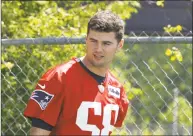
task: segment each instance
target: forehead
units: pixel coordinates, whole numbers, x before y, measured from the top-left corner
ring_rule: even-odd
[[[88,38],[92,38],[97,40],[100,41],[109,41],[116,42],[115,33],[116,32],[100,32],[92,30],[89,30],[88,37]]]

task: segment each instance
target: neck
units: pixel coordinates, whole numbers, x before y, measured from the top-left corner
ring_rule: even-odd
[[[82,57],[80,58],[83,64],[92,72],[100,76],[106,77],[105,76],[108,70],[108,67],[98,67],[94,66],[90,63],[86,57]]]

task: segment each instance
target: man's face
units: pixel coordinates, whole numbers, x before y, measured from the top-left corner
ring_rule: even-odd
[[[113,32],[99,32],[92,30],[90,30],[86,38],[86,46],[87,50],[86,51],[86,57],[90,64],[95,67],[104,67],[109,66],[113,59],[117,50],[120,48],[122,48],[124,41],[122,40],[118,43],[117,39],[115,37],[115,33]]]

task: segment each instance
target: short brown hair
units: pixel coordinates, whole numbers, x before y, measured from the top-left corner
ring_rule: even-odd
[[[117,15],[107,10],[103,11],[101,11],[97,12],[93,17],[92,16],[88,23],[87,34],[88,34],[90,29],[95,31],[102,32],[115,32],[116,37],[115,37],[119,43],[122,38],[123,38],[124,34],[124,23],[122,19]]]

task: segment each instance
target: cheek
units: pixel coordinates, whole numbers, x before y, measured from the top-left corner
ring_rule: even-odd
[[[89,50],[90,50],[91,46],[89,42],[87,42],[86,45],[86,49]]]
[[[91,45],[86,45],[86,50],[87,54],[92,54],[93,50]]]
[[[106,49],[106,54],[107,52],[108,56],[114,56],[116,52],[116,48],[113,47],[111,48]]]
[[[90,52],[94,52],[96,49],[96,44],[94,43],[88,43],[87,46],[87,50]]]

